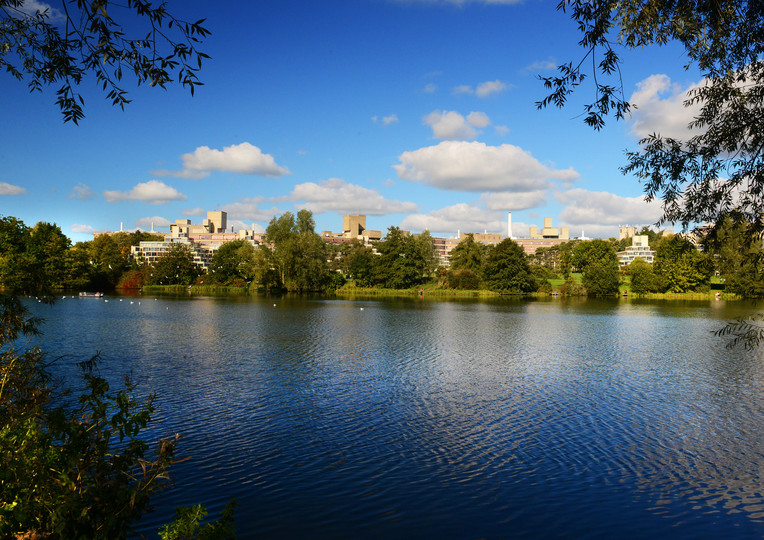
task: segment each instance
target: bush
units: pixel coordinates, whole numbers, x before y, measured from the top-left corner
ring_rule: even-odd
[[[480,278],[476,273],[471,270],[465,269],[459,270],[449,270],[447,274],[447,279],[448,287],[452,289],[473,290],[479,289],[481,283]]]
[[[27,310],[16,298],[5,298],[0,307],[1,330],[0,337],[0,499],[0,538],[15,536],[69,538],[123,538],[147,509],[150,496],[165,485],[179,436],[160,440],[149,458],[149,445],[137,437],[150,421],[153,410],[153,395],[141,402],[134,397],[135,384],[127,377],[121,390],[113,393],[108,382],[97,374],[97,356],[80,364],[87,391],[74,399],[70,392],[54,381],[40,349],[34,347],[24,350],[14,349],[14,342],[19,336],[36,334],[39,321],[29,317]]]

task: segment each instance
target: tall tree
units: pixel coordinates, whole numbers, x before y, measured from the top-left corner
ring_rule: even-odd
[[[476,274],[480,274],[483,266],[486,252],[485,246],[474,241],[474,234],[468,233],[451,251],[449,255],[451,270],[468,270]]]
[[[188,246],[181,243],[173,243],[157,260],[153,266],[145,269],[148,274],[145,282],[150,285],[190,285],[200,275],[201,271],[194,262],[194,257],[192,251]]]
[[[592,66],[594,90],[593,100],[585,106],[585,123],[600,130],[609,114],[621,120],[631,107],[624,97],[621,81],[621,48],[631,49],[677,42],[684,48],[685,68],[697,68],[703,75],[700,85],[689,93],[684,106],[698,106],[699,112],[690,124],[695,130],[682,140],[655,133],[641,140],[639,149],[628,153],[623,172],[635,174],[643,183],[648,200],[662,199],[664,212],[661,222],[680,222],[685,228],[696,222],[720,223],[720,217],[732,211],[742,214],[756,231],[764,229],[764,134],[761,121],[764,111],[764,12],[759,1],[745,0],[560,0],[557,9],[570,12],[582,34],[583,59],[559,65],[559,75],[542,79],[549,94],[537,104],[541,108],[551,104],[564,107],[568,97],[586,79],[588,66]]]
[[[684,292],[697,290],[707,287],[710,277],[713,272],[713,264],[708,254],[699,252],[695,245],[687,239],[679,235],[664,238],[657,244],[654,266],[655,273],[665,279],[667,289],[673,292]]]
[[[56,102],[65,120],[77,123],[84,117],[84,99],[76,89],[88,74],[94,75],[97,85],[103,88],[108,99],[122,108],[130,101],[122,84],[123,73],[134,77],[137,83],[164,88],[176,79],[193,94],[195,87],[202,84],[197,77],[203,58],[210,58],[196,47],[210,33],[203,25],[204,19],[193,22],[181,20],[168,11],[165,3],[154,4],[148,0],[127,0],[121,3],[105,1],[61,0],[47,4],[22,0],[0,0],[0,68],[21,81],[26,81],[30,89],[40,91],[45,87],[58,86]]]
[[[510,239],[505,239],[490,250],[483,270],[484,282],[490,290],[513,293],[533,292],[537,290],[537,284],[533,276],[523,249],[516,243]]]

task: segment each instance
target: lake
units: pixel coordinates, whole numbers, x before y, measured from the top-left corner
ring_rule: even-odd
[[[236,526],[241,538],[610,538],[615,537],[764,538],[764,350],[725,349],[725,342],[711,333],[733,318],[756,312],[756,306],[744,302],[605,300],[475,300],[383,299],[355,300],[307,297],[223,298],[111,297],[104,299],[66,297],[51,307],[34,304],[34,311],[47,319],[41,344],[51,356],[70,355],[73,361],[101,350],[111,380],[131,371],[143,392],[157,392],[158,424],[146,434],[156,436],[175,430],[183,436],[174,486],[156,498],[156,512],[144,518],[139,531],[150,535],[172,518],[174,506],[202,503],[216,516],[231,496],[238,500]]]

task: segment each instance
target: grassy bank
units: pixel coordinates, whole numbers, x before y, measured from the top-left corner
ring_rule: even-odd
[[[440,288],[436,286],[428,285],[407,289],[395,289],[358,287],[352,284],[347,284],[333,292],[339,296],[368,296],[409,297],[422,295],[429,297],[435,296],[440,297],[488,297],[499,296],[499,293],[486,290],[460,290]]]

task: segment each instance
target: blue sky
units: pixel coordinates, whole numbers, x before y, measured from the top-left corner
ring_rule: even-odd
[[[211,56],[199,76],[205,84],[193,96],[179,86],[162,90],[126,85],[131,102],[123,111],[110,105],[91,77],[82,84],[86,116],[78,126],[63,123],[52,91],[30,94],[25,85],[4,74],[0,78],[0,105],[5,114],[0,136],[0,214],[16,216],[30,226],[39,221],[55,222],[74,241],[91,239],[94,231],[166,228],[176,217],[201,222],[207,210],[225,210],[233,227],[264,229],[273,216],[307,207],[314,212],[318,230],[340,231],[343,214],[367,214],[367,228],[385,230],[392,225],[448,237],[460,232],[506,232],[507,212],[511,210],[514,236],[524,236],[547,215],[574,236],[617,237],[619,224],[647,225],[660,218],[660,205],[644,203],[639,182],[620,173],[625,150],[636,148],[639,137],[655,131],[680,136],[693,112],[682,107],[684,92],[701,80],[697,72],[685,71],[683,51],[673,46],[625,52],[622,70],[624,94],[639,106],[630,118],[595,132],[583,124],[583,104],[592,98],[593,88],[584,84],[565,109],[536,110],[535,103],[546,95],[537,75],[553,75],[555,65],[582,58],[576,24],[554,8],[558,1],[446,0],[276,0],[219,3],[169,0],[167,8],[190,20],[205,18],[212,33],[200,49]]]

